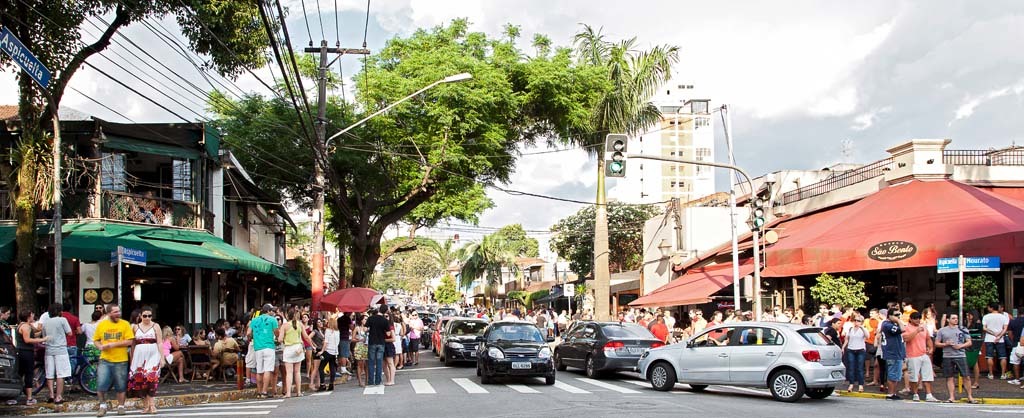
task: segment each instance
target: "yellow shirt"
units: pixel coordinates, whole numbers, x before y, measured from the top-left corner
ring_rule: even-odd
[[[134,339],[134,334],[128,321],[122,319],[115,323],[111,322],[109,319],[98,322],[94,336],[94,341],[100,344],[107,344]],[[99,358],[111,362],[127,362],[129,359],[128,354],[129,346],[103,349]]]

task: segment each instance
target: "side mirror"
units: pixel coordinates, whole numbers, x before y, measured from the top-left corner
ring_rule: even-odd
[[[481,336],[474,337],[476,342],[481,342],[481,343],[486,341],[485,337]]]
[[[550,337],[550,336],[546,338],[546,342],[551,343],[555,341],[555,337]]]

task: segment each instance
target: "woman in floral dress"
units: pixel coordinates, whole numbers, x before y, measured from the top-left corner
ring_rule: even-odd
[[[356,314],[355,340],[355,345],[354,358],[357,364],[357,379],[361,387],[366,385],[368,375],[367,370],[367,358],[368,352],[367,339],[366,316],[363,314]]]
[[[157,412],[153,398],[156,392],[160,376],[160,371],[166,361],[160,350],[162,343],[162,334],[160,326],[152,320],[154,311],[149,307],[144,307],[140,313],[140,320],[138,324],[133,325],[133,331],[135,335],[133,353],[129,370],[128,391],[130,396],[143,398],[143,414],[156,414]]]

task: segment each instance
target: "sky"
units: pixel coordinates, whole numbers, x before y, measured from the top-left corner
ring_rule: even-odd
[[[473,0],[393,0],[370,2],[366,39],[369,49],[378,50],[387,39],[466,16],[476,30],[498,35],[506,23],[520,25],[524,43],[536,33],[548,34],[556,45],[568,45],[582,22],[602,29],[609,39],[635,37],[641,47],[668,43],[682,48],[675,82],[693,84],[714,106],[730,105],[737,163],[755,176],[781,169],[817,169],[839,162],[869,163],[887,157],[885,149],[913,138],[951,138],[956,149],[987,149],[1024,141],[1024,55],[1019,48],[1024,37],[1024,2],[1010,1],[865,1],[709,2],[648,0],[643,2],[546,0],[489,1]],[[581,151],[521,156],[508,188],[570,199],[594,200],[596,165]],[[488,191],[496,206],[482,214],[479,225],[492,228],[519,222],[528,230],[545,230],[583,205]],[[72,86],[135,121],[179,121],[174,117],[85,68],[75,76]],[[362,43],[367,2],[340,0],[338,18],[342,46],[358,47]],[[202,80],[190,65],[144,27],[135,23],[123,33],[158,56],[169,66]],[[336,39],[334,3],[324,0],[318,16],[314,0],[305,4],[313,38],[319,42],[321,17],[327,39]],[[289,30],[297,47],[308,43],[301,0],[284,0],[289,10]],[[125,120],[75,92],[69,92],[63,105],[112,121]],[[17,99],[12,72],[0,72],[0,104],[15,104]],[[113,74],[124,76],[128,85],[142,85],[100,57],[89,61]],[[242,90],[267,92],[253,76],[247,74],[235,81]],[[716,153],[721,161],[726,154],[720,122],[716,124]],[[358,68],[355,58],[344,58],[344,71],[351,76]],[[716,175],[718,190],[728,188],[728,173]],[[159,23],[180,37],[172,19]],[[272,72],[264,68],[255,72],[268,81]],[[457,231],[430,231],[437,239]],[[114,44],[112,51],[127,56],[126,48]],[[536,234],[546,249],[546,234]],[[853,145],[844,155],[843,142]]]

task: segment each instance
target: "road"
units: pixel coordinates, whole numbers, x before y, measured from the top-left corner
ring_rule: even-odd
[[[773,401],[766,390],[713,386],[703,393],[695,393],[680,384],[671,392],[656,392],[634,374],[618,374],[594,381],[573,370],[559,373],[557,385],[548,386],[540,379],[500,380],[496,384],[481,385],[472,366],[445,368],[425,352],[420,367],[397,372],[396,386],[361,388],[353,380],[331,392],[308,394],[301,398],[238,402],[163,409],[159,416],[200,417],[259,416],[280,417],[325,417],[342,416],[416,418],[445,417],[551,417],[568,418],[621,417],[627,414],[648,417],[691,415],[706,417],[791,417],[808,416],[836,418],[841,417],[957,417],[991,415],[1024,417],[1024,408],[976,405],[947,405],[836,397],[819,400],[805,399],[795,405]],[[47,414],[48,417],[91,417],[95,414]],[[125,417],[145,417],[136,411],[130,411]]]

